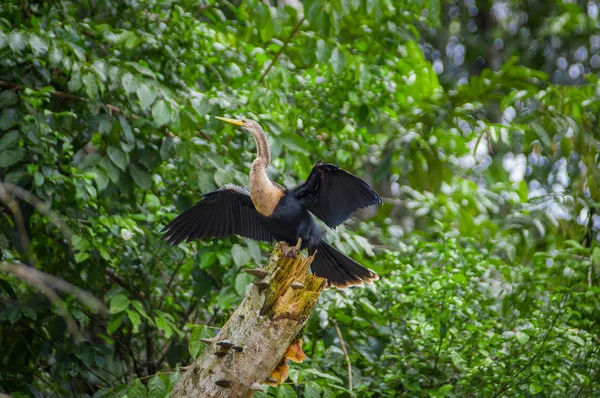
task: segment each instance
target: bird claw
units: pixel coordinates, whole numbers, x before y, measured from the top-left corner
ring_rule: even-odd
[[[295,246],[290,246],[286,244],[284,245],[282,245],[282,249],[283,257],[286,258],[296,258],[297,256],[297,251]]]
[[[298,252],[301,248],[302,240],[303,239],[299,238],[297,243],[296,246],[291,246],[285,242],[282,242],[282,246],[281,244],[284,259],[285,258],[297,258]]]

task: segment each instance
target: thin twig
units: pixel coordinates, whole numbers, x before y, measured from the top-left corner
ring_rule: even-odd
[[[279,51],[270,63],[265,71],[264,71],[259,80],[258,83],[262,83],[262,82],[274,64],[282,54],[285,49],[295,34],[297,33],[305,19],[305,17],[302,17],[299,21],[294,27],[290,35],[284,43],[282,47],[281,47]]]
[[[346,364],[347,362],[348,384],[348,388],[351,393],[353,389],[352,374],[352,369],[350,360],[348,352],[346,348],[345,342],[342,335],[341,331],[336,320],[334,319],[333,318],[333,323],[336,330],[336,332],[340,341],[341,348],[345,356]]]
[[[106,268],[104,272],[110,278],[122,287],[129,291],[133,295],[141,301],[145,301],[146,297],[143,291],[136,289],[123,277],[117,274],[113,270]]]
[[[541,350],[545,348],[546,342],[558,319],[562,313],[565,303],[569,296],[568,294],[563,294],[559,305],[559,309],[552,320],[550,327],[546,331],[543,337],[541,342],[539,351],[535,352],[532,356],[530,360],[513,375],[511,375],[510,379],[514,385],[520,384],[517,378],[520,374],[526,370],[530,366],[531,366],[538,357]],[[506,391],[508,391],[512,388],[509,382],[505,382],[498,391],[493,394],[492,398],[496,398]]]
[[[49,93],[50,95],[54,97],[77,101],[86,103],[90,102],[88,98],[80,97],[70,93],[59,91],[54,91]],[[16,83],[4,81],[0,80],[0,88],[16,90],[21,90],[27,88]],[[123,110],[120,107],[109,104],[104,104],[104,107],[110,112],[124,114]],[[139,119],[142,117],[131,113],[130,117],[135,120]],[[36,88],[32,89],[36,91],[40,90]]]
[[[178,274],[179,270],[184,263],[184,259],[180,261],[176,268],[173,272],[164,290],[160,300],[159,302],[158,309],[161,309],[163,303],[166,296],[170,291],[170,287],[176,275]]]
[[[22,10],[26,15],[28,19],[30,19],[32,18],[32,14],[25,1],[26,0],[21,0],[20,2],[20,6]],[[0,398],[2,397],[0,394]]]
[[[48,286],[67,294],[73,295],[80,301],[88,307],[95,311],[95,313],[104,314],[106,313],[106,308],[102,302],[86,291],[61,279],[31,267],[21,264],[16,264],[0,263],[0,272],[8,272],[18,276],[22,275],[27,277],[29,279],[34,279]]]
[[[23,247],[23,251],[28,257],[30,265],[35,265],[35,258],[30,250],[30,242],[29,237],[26,230],[24,220],[22,214],[18,205],[14,199],[9,195],[8,189],[8,185],[12,184],[6,184],[0,183],[0,202],[4,202],[4,203],[9,209],[13,215],[13,216],[20,240]]]
[[[73,317],[68,310],[64,302],[52,288],[73,295],[90,307],[99,312],[104,310],[103,304],[88,293],[62,280],[31,267],[21,264],[0,263],[0,272],[9,273],[33,287],[50,300],[57,308],[59,313],[65,320],[68,329],[77,342],[82,341],[82,336]],[[25,251],[28,255],[31,265],[35,264],[35,259],[30,249],[30,240],[26,230],[22,214],[16,201],[12,198],[10,194],[17,196],[32,205],[41,213],[48,216],[68,238],[73,235],[63,222],[53,213],[49,207],[33,194],[13,184],[0,183],[0,201],[5,203],[12,213]]]
[[[477,140],[474,147],[473,152],[473,156],[475,157],[479,145],[483,137],[486,136],[487,139],[487,127],[483,129]]]
[[[67,325],[68,330],[74,338],[76,342],[80,342],[83,338],[72,315],[69,312],[63,300],[47,285],[36,277],[36,270],[33,268],[18,264],[0,264],[0,272],[10,272],[16,277],[27,283],[36,289],[55,305],[59,313],[64,319]]]
[[[3,189],[10,194],[14,195],[33,206],[38,211],[49,218],[51,222],[58,227],[64,237],[69,240],[73,234],[70,228],[58,217],[56,213],[52,211],[49,205],[45,203],[32,193],[16,185],[8,183],[0,183],[0,200],[4,200],[2,198]]]

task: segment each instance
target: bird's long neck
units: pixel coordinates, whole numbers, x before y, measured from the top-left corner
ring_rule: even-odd
[[[270,163],[270,151],[266,136],[263,131],[256,131],[252,130],[251,132],[256,141],[257,149],[257,157],[254,161],[250,173],[250,187],[251,199],[255,207],[259,213],[265,216],[271,216],[283,193],[283,191],[272,183],[266,173],[266,169]]]
[[[266,169],[270,163],[270,150],[267,139],[266,134],[261,130],[252,130],[251,132],[255,140],[257,148],[257,157],[255,161],[258,161],[265,166],[262,166]]]

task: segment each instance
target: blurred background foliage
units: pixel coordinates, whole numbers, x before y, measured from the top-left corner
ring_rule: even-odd
[[[184,1],[164,0],[51,1],[4,0],[0,8],[0,180],[26,189],[45,202],[66,227],[60,230],[43,209],[15,195],[30,243],[19,233],[8,195],[0,205],[0,265],[26,264],[84,289],[104,302],[109,311],[105,317],[71,295],[61,295],[83,338],[77,343],[58,307],[28,283],[7,272],[0,277],[0,391],[19,396],[165,397],[178,379],[180,371],[204,350],[197,338],[213,335],[244,296],[250,280],[240,269],[262,264],[271,246],[235,238],[168,247],[160,241],[160,229],[176,214],[192,205],[203,194],[229,182],[245,185],[255,146],[250,135],[212,119],[215,115],[256,118],[268,131],[274,157],[270,177],[289,187],[304,179],[316,159],[335,163],[369,181],[385,198],[383,207],[364,211],[329,236],[339,248],[378,272],[382,279],[369,288],[325,292],[305,329],[304,347],[310,359],[293,367],[287,384],[266,390],[262,397],[343,397],[598,396],[600,392],[600,317],[599,174],[600,40],[597,1],[431,0]],[[344,340],[351,366],[347,366],[340,339]]]

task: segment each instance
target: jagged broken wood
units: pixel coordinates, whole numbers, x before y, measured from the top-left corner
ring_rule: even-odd
[[[307,273],[313,258],[300,254],[295,258],[285,258],[278,243],[274,249],[262,272],[251,274],[261,279],[251,287],[245,298],[214,339],[209,340],[211,345],[207,347],[203,355],[191,365],[172,392],[171,397],[251,397],[269,379],[271,374],[282,362],[288,348],[297,338],[315,305],[325,285],[325,280]]]

